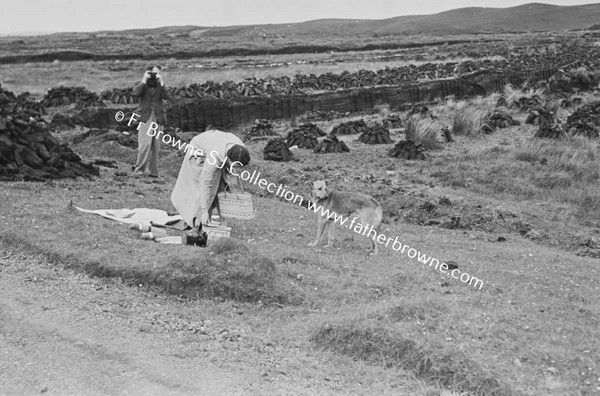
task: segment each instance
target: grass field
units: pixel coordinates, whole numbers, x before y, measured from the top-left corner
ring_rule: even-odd
[[[428,105],[434,118],[409,115],[381,105],[364,114],[346,114],[330,121],[313,121],[326,133],[339,123],[362,118],[370,125],[399,114],[405,126],[390,130],[394,144],[408,136],[428,148],[426,161],[410,161],[387,157],[392,145],[364,145],[353,135],[339,137],[350,147],[350,153],[318,154],[294,148],[294,161],[280,163],[263,160],[264,140],[248,142],[252,158],[247,170],[306,198],[311,181],[325,179],[339,190],[363,192],[376,198],[385,209],[381,233],[483,281],[481,289],[454,279],[408,255],[381,245],[379,256],[367,256],[368,239],[338,226],[334,247],[308,247],[316,231],[316,215],[251,184],[246,189],[252,193],[257,218],[249,221],[231,219],[232,237],[202,248],[157,244],[143,239],[127,226],[74,209],[111,209],[145,207],[174,211],[170,198],[183,156],[172,147],[161,148],[160,181],[129,177],[137,152],[99,134],[74,142],[87,129],[79,127],[54,133],[86,160],[115,159],[118,169],[103,167],[98,178],[39,182],[2,182],[0,189],[0,255],[25,257],[168,298],[177,307],[172,314],[188,321],[209,320],[244,334],[218,352],[206,350],[206,334],[189,333],[174,349],[173,355],[196,363],[208,356],[224,368],[257,374],[246,390],[250,394],[363,395],[600,395],[600,142],[574,136],[559,141],[534,139],[537,126],[525,124],[527,112],[501,107],[522,124],[483,135],[479,129],[502,95],[509,103],[521,96],[547,95],[540,90],[525,92],[507,87],[504,92],[465,100],[450,98]],[[313,74],[352,72],[432,62],[455,62],[484,57],[496,59],[514,49],[528,52],[531,48],[578,38],[583,32],[503,34],[488,43],[489,35],[464,35],[466,43],[405,49],[181,59],[56,62],[0,65],[1,86],[18,94],[27,91],[39,100],[52,86],[83,86],[93,92],[133,86],[149,63],[162,64],[167,85],[181,87],[192,83]],[[309,37],[194,37],[132,36],[65,36],[36,39],[0,38],[0,56],[31,54],[54,43],[50,50],[97,50],[104,43],[109,54],[148,53],[230,48],[247,44],[249,49],[328,43],[325,36],[312,43]],[[330,44],[344,46],[371,43],[425,43],[425,37],[333,38]],[[272,121],[280,138],[307,117]],[[48,121],[55,113],[73,113],[75,105],[49,109]],[[443,125],[452,131],[455,142],[446,143],[439,132]],[[586,102],[598,100],[599,92],[577,93]],[[564,122],[574,108],[558,108],[557,116]],[[240,137],[252,125],[238,125],[231,130]],[[180,136],[190,140],[193,131]]]
[[[377,71],[381,69],[405,66],[409,64],[423,64],[433,60],[429,59],[421,61],[410,60],[410,55],[404,55],[400,51],[396,60],[380,59],[376,57],[386,55],[382,52],[365,52],[335,55],[329,54],[312,54],[306,55],[227,57],[215,59],[206,59],[142,61],[138,60],[126,61],[86,61],[47,63],[28,63],[17,65],[0,65],[1,86],[16,93],[28,92],[38,99],[42,98],[50,88],[61,86],[82,86],[93,92],[98,93],[115,88],[130,88],[140,81],[144,71],[149,64],[157,64],[164,68],[162,74],[167,86],[182,87],[195,83],[201,84],[207,81],[223,82],[228,81],[239,82],[246,78],[254,78],[259,79],[286,76],[293,78],[296,74],[317,75],[347,71],[351,73],[361,70]],[[468,57],[450,58],[435,62],[461,62],[473,59]],[[498,56],[485,58],[500,59]]]
[[[600,390],[600,295],[598,259],[577,255],[581,243],[598,244],[600,195],[599,142],[573,138],[562,142],[533,140],[535,126],[523,125],[526,113],[509,112],[523,124],[488,135],[456,133],[454,143],[439,143],[427,161],[402,161],[385,156],[391,145],[371,146],[355,142],[356,136],[344,136],[351,153],[318,155],[305,150],[293,151],[297,161],[278,163],[262,160],[263,141],[249,143],[252,159],[249,170],[258,170],[264,178],[307,197],[306,182],[326,178],[340,189],[370,193],[382,202],[386,217],[381,232],[442,261],[454,261],[460,270],[485,281],[481,290],[450,278],[408,256],[384,247],[379,257],[366,256],[367,239],[339,229],[334,247],[307,248],[315,233],[315,215],[298,206],[278,199],[255,186],[249,186],[258,213],[254,221],[233,220],[232,238],[206,249],[161,245],[142,240],[124,225],[77,211],[73,205],[90,209],[146,207],[173,210],[169,199],[181,159],[173,149],[163,149],[160,163],[165,184],[113,175],[114,169],[102,168],[101,177],[91,180],[69,180],[40,183],[3,183],[0,202],[2,227],[0,242],[4,249],[19,249],[31,255],[42,255],[58,265],[96,276],[113,278],[202,303],[190,310],[244,328],[253,346],[259,340],[277,348],[277,366],[299,393],[314,394],[462,394],[593,395]],[[72,147],[86,159],[109,158],[117,160],[121,170],[129,171],[136,150],[91,138]],[[449,101],[431,109],[449,127],[467,106],[487,106],[491,101],[481,97],[468,104]],[[243,349],[242,364],[251,365],[262,357],[260,350],[248,344]],[[185,356],[199,355],[200,341],[190,337]],[[74,86],[93,80],[92,74],[73,74]],[[317,123],[327,133],[336,124],[349,118]],[[461,227],[444,227],[445,219],[459,216]],[[233,303],[247,314],[232,318],[228,313]],[[275,127],[282,136],[290,127],[289,121],[279,121]],[[68,142],[80,132],[74,131],[57,134]],[[379,121],[382,114],[363,114],[367,122]],[[403,130],[391,130],[394,142],[403,138]],[[108,74],[94,81],[114,85]],[[55,67],[86,68],[86,64],[59,66]]]

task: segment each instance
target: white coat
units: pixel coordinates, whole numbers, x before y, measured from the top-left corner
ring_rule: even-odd
[[[208,211],[215,198],[224,175],[227,171],[229,165],[225,163],[227,152],[234,145],[244,145],[240,138],[232,133],[215,130],[210,130],[199,134],[192,139],[190,143],[194,150],[187,149],[174,189],[171,195],[171,200],[174,206],[189,226],[194,226],[194,218],[197,218],[196,225],[200,222],[203,212],[208,216]]]

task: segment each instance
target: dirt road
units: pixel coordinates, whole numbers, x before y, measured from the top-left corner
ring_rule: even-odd
[[[209,362],[196,359],[183,359],[175,353],[174,343],[180,341],[174,332],[156,332],[151,330],[148,318],[167,313],[168,304],[164,305],[162,297],[116,282],[102,281],[56,267],[34,258],[0,250],[0,395],[40,394],[55,395],[157,394],[164,395],[195,394],[202,395],[241,394],[239,380],[233,375],[217,368]]]

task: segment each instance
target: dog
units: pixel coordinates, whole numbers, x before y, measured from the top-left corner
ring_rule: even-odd
[[[326,229],[328,230],[328,242],[327,246],[332,246],[334,241],[335,217],[332,213],[335,212],[339,216],[352,220],[350,227],[355,224],[355,229],[360,224],[361,230],[365,227],[377,232],[374,236],[378,235],[383,215],[383,210],[381,205],[373,197],[361,193],[336,191],[328,187],[327,182],[324,180],[314,181],[310,195],[312,201],[314,205],[322,207],[322,211],[318,209],[319,214],[317,232],[315,240],[308,246],[316,246],[322,239]],[[378,255],[378,246],[371,237],[371,247],[368,251]],[[359,224],[354,222],[358,219]]]

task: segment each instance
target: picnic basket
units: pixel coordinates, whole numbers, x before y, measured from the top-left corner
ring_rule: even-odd
[[[223,218],[248,219],[253,219],[255,216],[251,196],[248,192],[243,191],[243,187],[240,191],[235,191],[231,185],[230,187],[231,191],[224,191],[217,194],[219,203],[220,211]]]

